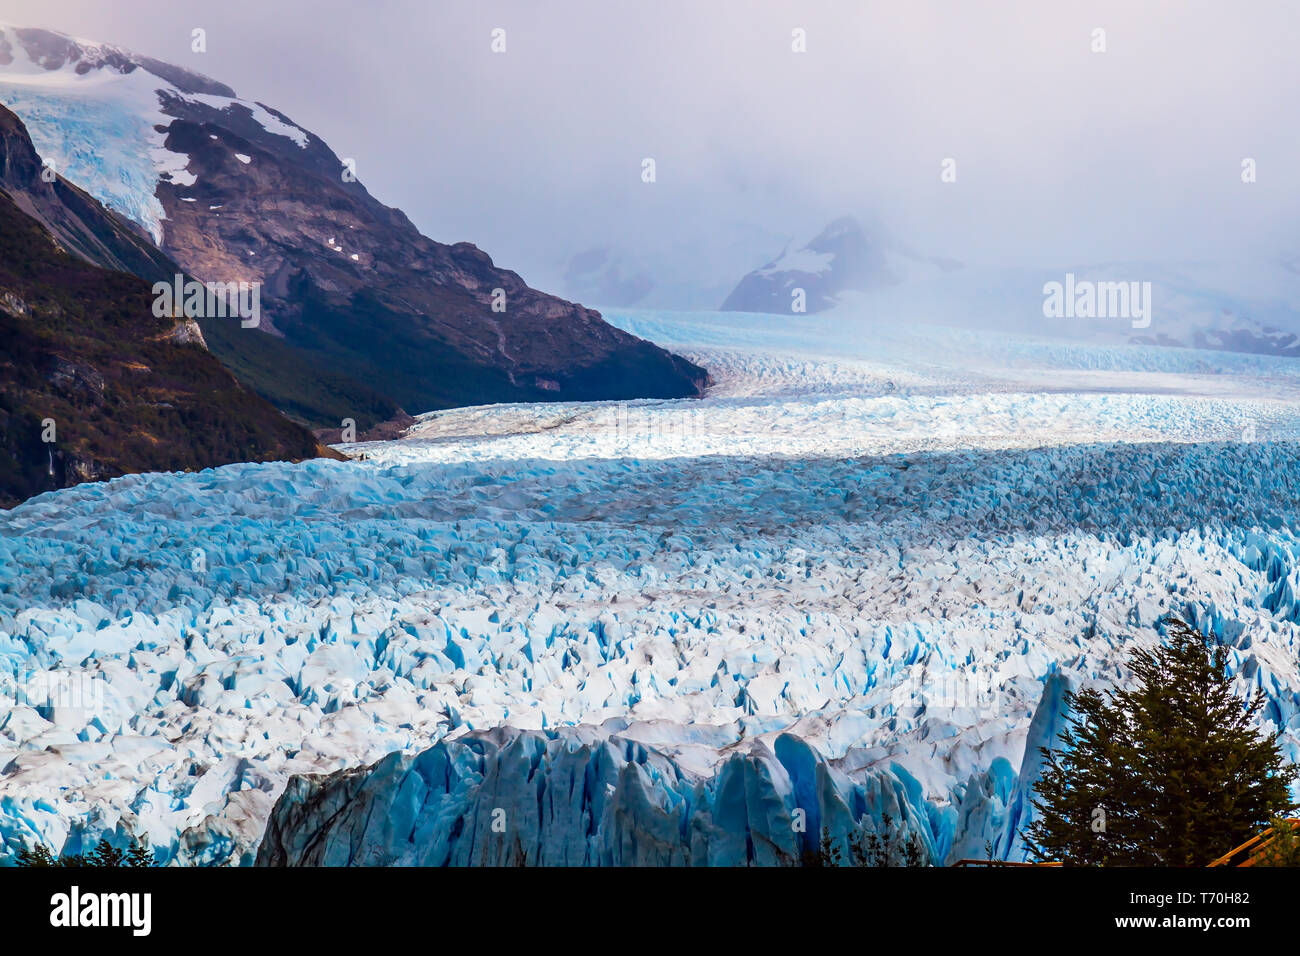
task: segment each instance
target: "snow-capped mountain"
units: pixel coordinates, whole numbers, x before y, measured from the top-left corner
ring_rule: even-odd
[[[184,159],[166,150],[164,130],[172,120],[163,108],[162,95],[209,96],[233,100],[236,94],[229,87],[192,72],[115,46],[72,38],[47,30],[20,28],[0,22],[0,100],[27,123],[42,159],[115,210],[144,227],[160,247],[165,239],[162,222],[166,214],[157,190],[159,180],[185,180]]]
[[[920,256],[877,225],[869,235],[851,218],[838,219],[807,245],[790,251],[744,278],[724,303],[723,310],[793,315],[794,293],[801,290],[803,310],[809,313],[853,314],[864,312],[901,323],[952,326],[1043,335],[1096,343],[1150,345],[1300,358],[1300,271],[1287,258],[1234,262],[1108,262],[1064,264],[1054,267],[964,265],[945,258]],[[1048,285],[1078,282],[1078,286],[1116,283],[1150,288],[1150,315],[1049,314],[1044,305]]]
[[[570,298],[607,308],[647,308],[679,310],[711,310],[732,291],[735,275],[741,275],[773,248],[779,248],[786,236],[747,219],[717,221],[698,219],[663,232],[651,228],[627,234],[597,236],[553,264],[555,287]]]
[[[41,492],[136,471],[204,468],[240,460],[301,459],[325,452],[306,431],[240,385],[209,351],[193,320],[154,314],[149,282],[127,272],[165,279],[177,268],[130,224],[60,177],[48,178],[21,121],[0,105],[0,411],[0,508]]]
[[[1091,343],[1151,345],[1294,357],[1300,328],[1300,277],[1280,263],[1261,260],[1239,262],[1111,262],[1063,264],[1056,267],[994,267],[972,265],[940,275],[914,277],[891,287],[841,296],[849,313],[859,309],[903,323],[920,323],[1040,335]],[[1111,314],[1109,309],[1070,310],[1070,314],[1055,314],[1048,299],[1052,287],[1126,288],[1131,305],[1142,304],[1141,314],[1132,309]]]
[[[1132,341],[1136,344],[1148,344],[1175,347],[1183,347],[1255,354],[1300,357],[1300,335],[1293,329],[1281,329],[1248,316],[1242,316],[1225,309],[1217,315],[1207,315],[1184,331],[1162,332],[1153,336],[1134,335]]]
[[[137,225],[114,212],[61,176],[44,167],[22,122],[6,108],[0,105],[0,187],[22,211],[38,221],[64,249],[90,263],[153,280],[170,280],[176,271],[175,265],[154,245]]]
[[[0,94],[43,140],[0,113],[0,341],[0,454],[0,479],[45,475],[32,427],[48,414],[76,440],[135,455],[142,472],[40,494],[0,513],[0,864],[38,843],[62,854],[141,840],[167,865],[782,865],[826,839],[841,853],[893,820],[939,865],[974,856],[1021,860],[1044,748],[1057,744],[1068,690],[1126,684],[1131,651],[1160,641],[1166,616],[1181,616],[1220,646],[1237,696],[1265,698],[1253,718],[1293,764],[1300,756],[1300,365],[1288,350],[1294,271],[1111,263],[1055,269],[989,269],[924,258],[847,218],[744,278],[727,312],[592,311],[532,290],[472,246],[435,243],[345,175],[346,162],[284,115],[193,74],[98,43],[0,28]],[[510,402],[438,409],[335,449],[350,460],[258,461],[261,440],[312,437],[242,389],[182,320],[151,316],[148,282],[82,260],[153,269],[145,235],[204,278],[263,282],[269,322],[258,331],[209,326],[232,364],[317,418],[337,414],[318,394],[416,409],[457,401]],[[1151,283],[1141,316],[1049,315],[1046,287],[1064,280]],[[573,279],[642,302],[642,269],[613,251],[577,262]],[[140,226],[138,234],[65,183],[32,182],[43,156]],[[790,312],[792,290],[804,291],[807,315]]]
[[[868,292],[897,285],[906,280],[937,275],[960,267],[958,263],[940,259],[924,259],[903,250],[887,238],[869,237],[858,222],[850,217],[843,217],[830,223],[824,230],[802,247],[792,250],[788,248],[779,257],[744,277],[721,306],[722,310],[787,314],[795,312],[818,313],[834,307],[845,292]],[[796,308],[795,293],[802,293]]]
[[[380,391],[410,410],[512,400],[671,397],[697,394],[706,379],[701,369],[606,324],[597,313],[530,288],[470,243],[442,244],[422,236],[402,213],[378,203],[326,143],[269,106],[237,97],[231,88],[182,69],[114,47],[43,31],[0,26],[0,101],[25,121],[41,156],[104,203],[140,224],[184,271],[204,281],[262,283],[261,332],[274,332],[325,375],[342,376]],[[258,374],[257,356],[238,355],[248,337],[221,355],[246,374]],[[274,389],[284,367],[266,373],[258,388]],[[338,425],[320,410],[318,424]]]

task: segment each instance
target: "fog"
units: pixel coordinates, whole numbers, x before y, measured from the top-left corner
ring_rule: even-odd
[[[401,208],[433,239],[474,242],[538,287],[560,288],[567,259],[586,249],[609,246],[636,268],[651,270],[669,305],[711,307],[718,290],[846,212],[879,223],[916,251],[984,264],[1075,264],[1121,260],[1270,258],[1295,249],[1300,129],[1294,118],[1300,9],[1289,3],[1041,3],[710,0],[492,2],[276,0],[0,0],[0,19],[115,43],[200,71],[282,111],[357,162],[359,176],[379,199]],[[191,52],[193,29],[207,31],[207,53]],[[944,160],[955,160],[956,182],[940,181]],[[492,52],[493,29],[505,30],[505,53]],[[1245,158],[1256,163],[1257,182],[1241,181]],[[645,158],[655,159],[656,181],[641,179]],[[792,50],[794,30],[804,30],[806,53]]]

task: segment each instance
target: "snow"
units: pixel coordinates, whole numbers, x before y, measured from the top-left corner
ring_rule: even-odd
[[[151,157],[160,177],[180,186],[187,187],[195,185],[197,177],[188,172],[189,157],[185,154],[171,151],[160,146],[151,151]]]
[[[833,253],[821,253],[803,247],[802,249],[786,251],[779,259],[759,270],[758,275],[769,275],[788,272],[815,275],[827,272],[832,269],[835,257]]]
[[[306,149],[309,144],[309,134],[301,128],[281,120],[260,103],[210,94],[186,94],[177,92],[176,95],[191,102],[201,103],[221,112],[230,111],[232,107],[238,106],[248,110],[252,115],[253,120],[269,133],[291,139],[298,147]]]
[[[71,63],[58,70],[46,70],[28,60],[15,40],[10,42],[15,54],[12,64],[0,67],[0,101],[24,121],[39,155],[55,164],[55,169],[115,210],[143,225],[160,243],[164,211],[154,192],[161,176],[168,173],[181,185],[189,185],[184,170],[189,158],[170,153],[162,146],[165,136],[153,127],[172,122],[161,111],[156,87],[162,82],[140,69],[124,75],[110,69],[98,69],[79,76]]]
[[[251,156],[244,154],[240,153],[236,153],[235,156],[238,161],[246,165],[251,163]]]
[[[165,213],[156,192],[160,180],[191,187],[197,179],[187,171],[189,157],[165,148],[166,131],[173,119],[162,110],[164,97],[203,103],[219,110],[246,108],[256,122],[273,135],[285,137],[302,149],[309,145],[309,133],[278,118],[260,103],[215,95],[187,94],[141,67],[124,74],[106,66],[77,75],[75,61],[50,71],[29,59],[20,44],[12,36],[13,63],[0,66],[0,101],[23,120],[41,157],[54,162],[57,171],[115,210],[142,225],[161,246]],[[252,157],[237,154],[241,162],[249,164]],[[0,23],[0,36],[13,28]],[[100,46],[80,40],[92,52]]]
[[[518,755],[531,754],[545,780],[568,780],[583,752],[618,797],[583,806],[609,826],[574,835],[572,808],[533,809],[526,851],[545,861],[745,860],[744,825],[788,848],[791,809],[807,806],[841,838],[864,819],[907,818],[937,860],[982,854],[986,842],[1017,858],[1040,746],[1060,724],[1063,688],[1124,678],[1121,662],[1167,612],[1182,613],[1226,645],[1241,694],[1261,689],[1290,760],[1300,756],[1300,453],[1300,368],[1290,360],[897,325],[848,313],[819,317],[620,312],[611,321],[704,362],[719,383],[703,400],[479,407],[425,414],[402,440],[343,447],[366,461],[234,465],[195,474],[138,475],[41,496],[0,515],[0,674],[18,691],[33,681],[82,691],[56,706],[29,692],[0,720],[0,836],[9,847],[35,840],[75,850],[103,834],[142,833],[172,863],[252,863],[273,804],[293,776],[385,761],[365,783],[367,807],[393,807],[398,787],[423,787],[401,807],[441,807],[416,844],[357,805],[319,847],[388,862],[488,859],[497,851],[480,842],[441,839],[503,801],[524,815]],[[307,806],[316,783],[298,781],[284,807]],[[435,786],[421,766],[465,767]],[[300,854],[304,832],[283,832],[276,846]]]

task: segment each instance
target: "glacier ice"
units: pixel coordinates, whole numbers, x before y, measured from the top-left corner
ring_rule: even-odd
[[[787,818],[798,807],[839,839],[890,814],[918,832],[936,863],[994,852],[1019,859],[1041,746],[1059,730],[1063,689],[1124,679],[1123,658],[1169,612],[1182,614],[1226,646],[1241,695],[1261,689],[1289,759],[1300,758],[1299,454],[1293,441],[1241,439],[1295,434],[1299,375],[1286,360],[878,327],[821,326],[757,316],[626,313],[613,320],[704,361],[720,384],[702,401],[501,406],[430,413],[404,439],[349,448],[366,460],[234,465],[198,473],[135,475],[40,496],[0,515],[0,756],[0,837],[8,851],[37,840],[72,852],[99,839],[144,836],[170,864],[251,864],[258,856],[380,862],[457,861],[768,862],[795,846]],[[326,802],[348,795],[388,809],[389,824],[367,824],[359,802],[315,850],[304,844]],[[502,806],[518,824],[519,846],[464,837]],[[544,787],[553,800],[537,811],[528,795]]]
[[[38,153],[60,173],[114,210],[142,226],[161,246],[165,211],[156,194],[160,180],[191,187],[198,180],[188,171],[189,157],[164,146],[173,120],[168,111],[174,100],[197,104],[219,113],[245,112],[259,127],[304,149],[310,144],[310,134],[259,103],[214,93],[186,92],[149,69],[114,65],[109,53],[136,62],[127,52],[82,40],[77,42],[88,53],[80,60],[74,58],[52,69],[29,58],[21,43],[10,43],[18,54],[0,68],[0,102],[24,121]],[[0,40],[15,28],[0,22]]]

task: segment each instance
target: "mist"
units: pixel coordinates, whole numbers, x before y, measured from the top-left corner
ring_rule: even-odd
[[[1241,9],[1210,3],[886,3],[664,0],[652,5],[575,0],[465,4],[403,0],[359,4],[313,0],[0,0],[0,19],[117,44],[197,70],[283,112],[350,158],[370,191],[440,242],[472,241],[539,288],[559,290],[572,255],[605,248],[653,276],[665,306],[715,308],[717,291],[845,213],[858,216],[920,253],[991,265],[1081,264],[1119,260],[1273,260],[1294,248],[1300,132],[1290,115],[1300,75],[1291,40],[1300,33],[1300,9],[1288,3],[1253,3]],[[191,52],[193,29],[206,30],[207,52]],[[505,52],[492,52],[492,30],[505,30]],[[1253,159],[1257,181],[1243,182],[1242,163]],[[655,160],[655,182],[642,181],[646,158]],[[955,182],[940,179],[945,160],[954,160]],[[794,51],[800,29],[807,51]]]

